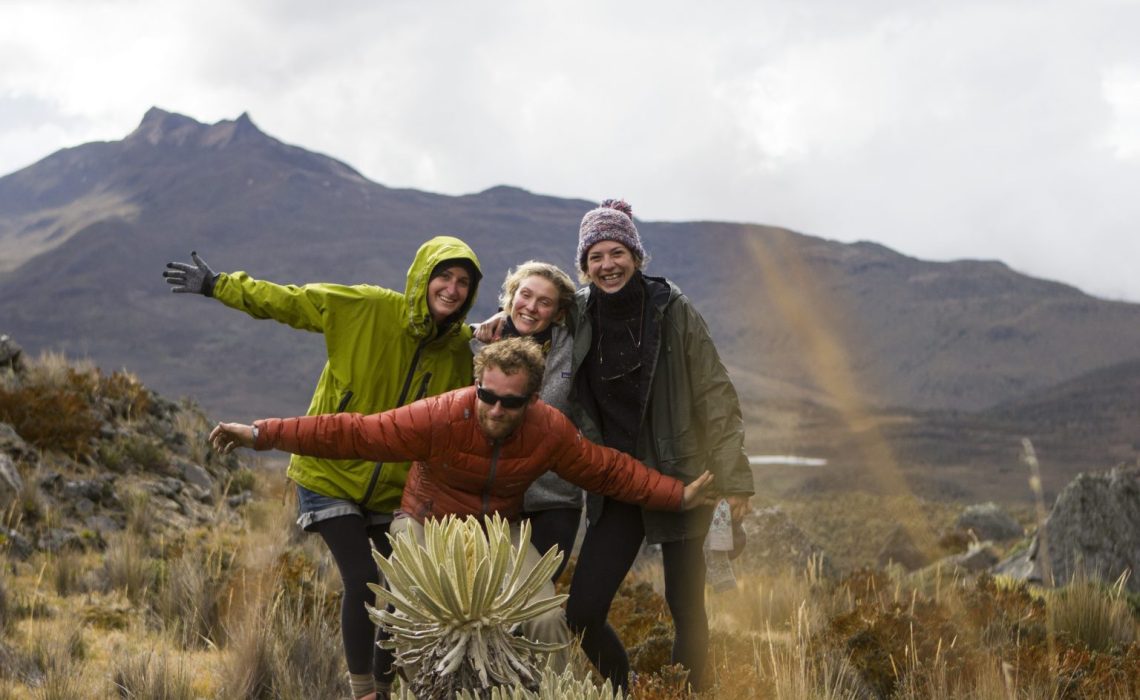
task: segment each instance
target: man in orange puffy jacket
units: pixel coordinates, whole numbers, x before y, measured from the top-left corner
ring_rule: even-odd
[[[414,460],[391,533],[411,529],[422,539],[422,521],[432,517],[498,514],[517,522],[526,489],[548,469],[587,490],[652,509],[680,511],[715,502],[707,492],[713,476],[707,471],[688,485],[649,468],[623,452],[589,442],[561,412],[538,400],[544,361],[540,348],[529,338],[513,338],[486,346],[475,358],[476,386],[449,392],[381,413],[366,416],[342,413],[283,419],[262,419],[251,425],[220,423],[209,436],[215,448],[224,454],[239,446],[281,450],[328,459]],[[570,638],[561,609],[528,624],[523,634],[540,641],[567,642]],[[554,595],[553,583],[548,582],[537,596]],[[528,565],[536,564],[540,554],[531,546]]]

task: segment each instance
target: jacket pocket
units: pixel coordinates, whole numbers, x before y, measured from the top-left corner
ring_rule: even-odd
[[[655,440],[658,459],[658,470],[665,474],[678,477],[689,477],[694,478],[704,471],[703,460],[700,454],[700,447],[696,435],[691,431],[685,431],[668,438],[659,438]]]

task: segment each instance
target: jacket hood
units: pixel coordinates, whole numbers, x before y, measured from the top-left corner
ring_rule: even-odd
[[[453,316],[446,332],[455,333],[463,322],[475,301],[482,274],[479,260],[471,248],[460,239],[449,236],[437,236],[424,243],[419,249],[408,271],[405,292],[408,312],[405,321],[410,334],[417,338],[425,338],[433,334],[435,327],[427,301],[427,287],[432,270],[440,263],[447,260],[466,260],[473,264],[475,272],[467,299],[457,314]]]

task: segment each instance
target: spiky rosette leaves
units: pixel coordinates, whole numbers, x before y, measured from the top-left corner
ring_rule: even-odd
[[[409,529],[391,538],[394,552],[387,558],[374,551],[374,557],[387,582],[387,588],[369,584],[377,596],[378,608],[368,607],[371,618],[390,632],[390,638],[379,643],[395,651],[395,664],[402,668],[414,694],[421,697],[450,697],[460,688],[485,689],[499,685],[536,687],[538,680],[538,660],[566,645],[540,642],[515,634],[521,623],[559,607],[566,595],[535,598],[561,561],[562,553],[552,547],[530,571],[524,570],[530,537],[530,521],[521,523],[518,547],[511,542],[510,524],[496,514],[485,518],[483,525],[473,516],[461,520],[453,516],[425,522],[423,545]]]
[[[463,689],[444,696],[458,700],[564,700],[569,697],[578,700],[625,700],[626,697],[620,688],[615,689],[607,679],[602,686],[598,686],[588,677],[578,679],[572,667],[567,667],[560,674],[548,664],[543,670],[536,688],[498,686],[478,691]],[[392,695],[393,700],[418,700],[417,696],[404,683]]]
[[[537,689],[501,686],[492,688],[488,694],[480,695],[467,690],[462,690],[455,695],[455,700],[475,700],[486,697],[490,700],[562,700],[566,698],[574,698],[578,700],[624,700],[625,696],[619,687],[615,690],[608,679],[602,686],[596,686],[590,678],[578,678],[569,666],[560,673],[548,665],[543,669]]]

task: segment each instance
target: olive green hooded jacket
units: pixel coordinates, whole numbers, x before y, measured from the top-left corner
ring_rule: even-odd
[[[477,256],[462,240],[442,235],[424,243],[408,270],[405,293],[370,285],[307,284],[302,286],[282,285],[254,279],[244,272],[219,274],[212,295],[223,303],[259,319],[272,319],[299,329],[323,333],[328,356],[306,415],[326,414],[346,411],[363,414],[377,413],[423,398],[473,384],[470,330],[463,321],[475,299],[481,273]],[[374,512],[390,513],[398,508],[410,463],[380,463],[292,456],[287,476],[311,491],[331,497],[351,500]],[[454,259],[469,260],[477,270],[465,304],[448,326],[439,329],[431,318],[426,293],[431,271],[441,262]]]
[[[714,474],[713,490],[726,494],[754,494],[753,475],[743,448],[744,428],[738,396],[715,347],[706,323],[679,288],[664,278],[646,276],[647,302],[644,347],[648,361],[642,365],[640,402],[643,412],[634,456],[651,468],[689,484],[706,469]],[[598,408],[582,366],[594,343],[589,313],[590,287],[577,290],[574,323],[573,373],[575,378],[571,397],[577,425],[588,439],[603,445]],[[642,511],[646,540],[651,544],[705,536],[711,517],[711,508],[697,508],[683,512]],[[602,515],[602,497],[589,493],[587,511],[592,522]]]

